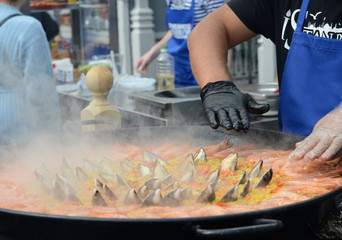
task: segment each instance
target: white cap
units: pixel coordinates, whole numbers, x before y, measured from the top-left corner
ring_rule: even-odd
[[[59,15],[70,15],[71,13],[69,9],[64,9],[60,11]]]

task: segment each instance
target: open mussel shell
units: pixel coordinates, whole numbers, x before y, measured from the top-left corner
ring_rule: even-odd
[[[239,180],[237,185],[244,184],[246,183],[247,179],[247,170],[245,170],[241,176]]]
[[[185,167],[183,171],[183,173],[190,171],[193,171],[195,175],[196,173],[197,175],[197,170],[194,162],[193,161],[189,161],[187,165]]]
[[[146,185],[144,185],[138,189],[137,193],[138,195],[141,199],[145,199],[146,197],[149,193],[149,191]]]
[[[95,186],[96,190],[101,191],[99,192],[103,194],[107,197],[112,201],[114,201],[118,198],[117,197],[107,185],[102,182],[97,178],[95,178],[94,183],[95,181]]]
[[[64,178],[69,179],[73,179],[75,177],[75,173],[74,169],[75,169],[68,159],[65,157],[63,157],[61,169],[61,174]]]
[[[268,185],[272,179],[273,175],[273,169],[271,168],[263,174],[258,180],[253,187],[254,188],[264,187]]]
[[[194,181],[195,171],[193,169],[189,168],[183,175],[181,179],[182,182],[190,183]]]
[[[263,161],[261,158],[254,166],[252,169],[249,173],[247,177],[248,178],[252,178],[250,179],[256,178],[258,177],[261,171],[263,165]]]
[[[95,206],[108,206],[106,202],[99,191],[96,189],[95,188],[94,193],[92,199],[92,205]]]
[[[155,206],[162,206],[163,202],[163,200],[160,189],[157,189],[149,194],[145,199],[142,204],[142,207]]]
[[[96,164],[91,161],[87,159],[83,159],[83,167],[86,171],[91,172],[97,172],[98,170],[97,166],[96,165]]]
[[[169,176],[169,174],[165,167],[159,162],[157,162],[153,170],[153,178],[164,179],[168,176]]]
[[[181,190],[182,198],[183,200],[187,200],[192,199],[193,194],[193,190],[190,188],[186,188]]]
[[[77,203],[82,204],[81,200],[74,194],[72,193],[68,194],[67,195],[67,200],[73,202]]]
[[[43,178],[39,178],[40,182],[42,186],[42,187],[46,193],[51,193],[53,189],[53,181],[47,180]]]
[[[215,200],[216,196],[214,191],[212,187],[210,186],[212,185],[208,185],[201,193],[197,200],[198,203],[211,203]]]
[[[58,174],[56,174],[55,178],[56,182],[58,182],[62,188],[64,188],[66,192],[70,192],[70,193],[75,195],[76,193],[75,189],[72,187],[68,180]]]
[[[181,165],[181,169],[186,169],[188,167],[189,163],[193,165],[194,167],[195,165],[194,158],[192,153],[190,153],[190,155],[189,153],[183,161],[182,161]]]
[[[177,207],[182,205],[182,200],[183,202],[182,196],[182,192],[180,188],[179,188],[175,190],[166,195],[163,200],[163,205],[173,207]]]
[[[143,177],[151,175],[152,173],[151,169],[147,166],[143,164],[139,164],[138,166],[138,170],[141,177]]]
[[[65,201],[65,200],[74,202],[81,203],[81,201],[76,195],[75,191],[71,186],[70,184],[64,181],[64,179],[58,175],[57,176],[53,181],[53,184],[52,193],[55,198],[61,201]]]
[[[109,187],[105,184],[103,184],[103,186],[102,190],[106,197],[107,197],[112,201],[118,200],[117,199],[117,197]]]
[[[81,200],[77,197],[75,191],[67,186],[65,190],[66,192],[66,200],[69,201],[76,203],[82,204]]]
[[[40,179],[41,177],[46,179],[50,179],[52,182],[53,176],[48,169],[45,164],[41,164],[41,166],[39,168],[35,169],[35,173],[37,178]]]
[[[144,184],[147,188],[147,190],[152,191],[156,190],[161,188],[161,182],[158,178],[155,178],[151,179],[145,182],[145,184]]]
[[[36,177],[37,177],[42,185],[43,189],[48,193],[51,193],[53,188],[53,177],[50,173],[45,166],[45,165],[42,164],[42,167],[35,169],[35,173]]]
[[[175,181],[175,182],[166,187],[165,191],[166,190],[168,190],[177,189],[181,187],[178,181]]]
[[[222,160],[221,165],[221,170],[230,171],[235,171],[237,169],[238,157],[238,153],[236,152],[232,154],[231,154],[224,159]]]
[[[252,191],[252,180],[249,178],[247,181],[247,182],[244,186],[242,191],[240,195],[243,197],[244,197],[249,193]]]
[[[98,168],[100,173],[113,174],[116,172],[115,169],[115,167],[112,161],[108,160],[110,159],[103,158],[98,165]]]
[[[103,173],[99,173],[98,175],[98,179],[102,181],[103,182],[108,183],[117,184],[117,179],[115,174],[104,173],[103,171]]]
[[[164,185],[168,185],[172,183],[175,177],[173,174],[170,174],[162,180],[162,184]]]
[[[217,179],[216,181],[210,184],[213,189],[215,192],[218,191],[221,183],[222,182],[221,179]]]
[[[56,174],[55,179],[55,189],[61,187],[63,191],[65,194],[65,200],[74,202],[81,203],[80,199],[76,196],[76,190],[72,187],[70,183],[67,179],[63,177],[58,174]]]
[[[210,184],[216,183],[219,178],[220,174],[220,167],[214,171],[212,173],[211,172],[207,178],[207,182]]]
[[[89,176],[79,167],[76,167],[76,175],[79,181],[86,181],[90,180]]]
[[[149,151],[145,150],[141,153],[143,154],[143,159],[142,159],[143,161],[149,163],[147,162],[152,162],[157,161],[155,160],[159,157],[157,155]]]
[[[206,162],[207,161],[207,157],[204,149],[201,147],[193,156],[193,160],[196,165],[197,165],[202,162]]]
[[[221,202],[229,202],[236,201],[238,198],[238,185],[235,186],[231,189],[225,193],[225,194],[220,201]]]
[[[124,198],[124,204],[127,205],[140,204],[142,201],[140,197],[138,195],[134,188],[131,188],[126,194]]]
[[[195,176],[197,172],[195,164],[193,161],[192,154],[189,154],[187,158],[183,164],[182,170],[183,168],[183,174],[181,180],[182,182],[186,182],[189,183],[193,181]],[[184,165],[185,164],[187,165]]]
[[[94,178],[96,179],[94,180],[96,189],[102,189],[104,185],[102,181],[98,178]]]
[[[98,177],[95,180],[102,184],[103,184],[103,182],[109,183],[116,184],[120,186],[122,186],[126,188],[129,188],[129,184],[123,179],[119,173],[110,174],[108,173],[100,173]],[[101,188],[102,188],[102,186],[98,187]],[[95,183],[96,186],[96,182]]]
[[[135,163],[130,160],[126,158],[124,160],[120,162],[120,165],[123,172],[132,171],[134,170],[135,164]]]
[[[71,170],[73,169],[73,165],[70,163],[69,159],[63,156],[62,159],[61,171],[63,172],[67,170]]]
[[[59,200],[63,201],[67,199],[67,195],[65,189],[58,181],[54,180],[53,179],[53,184],[52,193],[55,198]]]
[[[162,166],[166,166],[169,165],[168,162],[167,162],[163,159],[160,157],[158,157],[155,162],[161,164]]]
[[[130,188],[129,184],[125,181],[123,177],[120,177],[122,176],[118,173],[114,174],[116,175],[116,179],[117,183],[116,181],[117,184],[126,188]]]
[[[55,175],[55,180],[61,184],[62,185],[66,185],[68,182],[65,178],[58,174]]]

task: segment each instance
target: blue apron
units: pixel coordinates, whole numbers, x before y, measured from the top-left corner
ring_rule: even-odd
[[[285,66],[280,90],[279,109],[279,124],[282,131],[306,136],[311,133],[315,124],[324,116],[340,104],[342,99],[342,79],[341,75],[342,61],[342,40],[322,38],[302,32],[304,22],[310,0],[303,0],[300,11],[297,23],[297,27],[294,33]]]
[[[198,85],[192,73],[190,64],[188,48],[187,47],[187,38],[194,26],[194,9],[195,1],[193,0],[189,9],[171,9],[172,0],[170,0],[169,6],[167,7],[166,16],[166,23],[169,29],[172,33],[172,38],[168,42],[167,46],[168,48],[168,52],[174,57],[175,63],[175,85],[180,87],[185,86],[189,86]],[[179,5],[182,6],[186,0],[183,0],[183,3]]]

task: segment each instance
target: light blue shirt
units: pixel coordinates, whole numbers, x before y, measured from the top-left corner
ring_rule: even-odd
[[[45,33],[39,21],[32,17],[23,15],[14,17],[10,19],[0,27],[0,144],[13,144],[27,141],[40,134],[56,134],[60,132],[61,128],[61,120],[59,102],[53,72],[50,51]],[[12,14],[20,13],[20,11],[14,7],[4,4],[0,4],[0,21]]]

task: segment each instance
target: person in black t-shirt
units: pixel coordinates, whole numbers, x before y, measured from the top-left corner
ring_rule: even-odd
[[[60,32],[58,23],[47,13],[45,12],[35,12],[30,15],[40,21],[46,34],[47,39],[49,42],[53,40],[59,33]]]
[[[228,4],[229,6],[243,23],[248,28],[255,33],[263,35],[271,40],[276,45],[277,57],[278,76],[281,83],[281,81],[284,67],[287,55],[291,42],[293,33],[296,27],[297,20],[302,2],[302,0],[297,0],[293,1],[289,0],[285,1],[265,0],[231,0]],[[342,39],[342,27],[341,15],[342,8],[340,0],[330,0],[324,1],[316,0],[312,0],[309,6],[307,16],[304,23],[304,32],[320,37],[325,38]],[[341,8],[336,8],[339,4]]]
[[[302,142],[298,143],[296,149],[290,154],[290,160],[306,159],[311,160],[319,157],[324,160],[332,159],[341,151],[342,145],[342,79],[339,74],[342,64],[342,6],[339,0],[320,1],[320,0],[232,0],[202,20],[191,33],[188,40],[191,66],[194,75],[201,89],[201,96],[204,110],[212,128],[216,129],[220,126],[229,130],[233,129],[238,130],[249,128],[248,113],[262,114],[270,110],[268,105],[256,103],[249,95],[241,93],[237,87],[232,83],[226,64],[227,50],[260,34],[272,40],[276,45],[278,76],[280,89],[279,110],[279,126],[282,131],[307,136]]]

